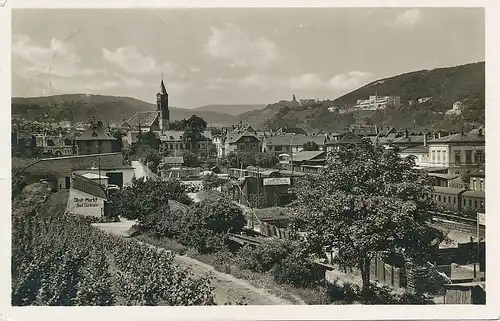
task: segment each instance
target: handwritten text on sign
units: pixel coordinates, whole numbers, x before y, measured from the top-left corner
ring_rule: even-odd
[[[265,186],[272,185],[290,185],[290,178],[288,177],[284,178],[264,178],[263,181],[263,185],[267,185]]]
[[[93,198],[74,198],[74,200],[73,200],[76,205],[77,209],[78,208],[87,207],[85,208],[92,207],[99,207],[98,200],[97,196]]]

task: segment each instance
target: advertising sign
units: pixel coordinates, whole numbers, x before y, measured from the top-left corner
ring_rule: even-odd
[[[477,220],[479,225],[485,225],[485,214],[481,213],[477,213]]]
[[[263,185],[266,186],[285,185],[290,185],[290,178],[288,177],[284,178],[264,178],[263,181]]]

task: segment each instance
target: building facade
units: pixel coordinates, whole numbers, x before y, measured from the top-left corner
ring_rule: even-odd
[[[78,153],[81,155],[99,154],[104,153],[109,153],[113,152],[114,146],[116,139],[108,134],[102,127],[99,123],[93,122],[76,140],[78,148]]]

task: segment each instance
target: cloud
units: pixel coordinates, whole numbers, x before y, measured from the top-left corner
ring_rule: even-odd
[[[223,60],[230,61],[232,67],[241,66],[251,66],[264,67],[278,60],[280,56],[277,46],[271,41],[262,37],[252,39],[238,28],[227,23],[223,29],[215,28],[211,28],[211,34],[204,48],[205,52],[212,58]]]
[[[374,76],[372,73],[359,71],[350,71],[350,72],[342,74],[335,75],[329,79],[329,85],[332,89],[340,91],[351,90],[361,86],[367,83],[372,80],[373,80]]]
[[[25,91],[38,94],[47,95],[59,93],[82,93],[87,92],[102,93],[106,90],[116,88],[129,88],[143,86],[143,82],[141,80],[123,75],[119,73],[110,73],[103,69],[83,66],[82,60],[71,43],[62,41],[54,38],[45,46],[34,44],[31,38],[26,35],[13,35],[12,49],[14,69],[21,78],[30,81],[29,86]]]
[[[204,87],[207,90],[220,90],[226,88],[228,84],[232,83],[233,81],[232,79],[221,77],[212,77],[207,79],[206,84]]]
[[[92,68],[86,68],[79,66],[81,62],[81,58],[76,53],[71,43],[61,41],[55,38],[51,39],[49,46],[45,47],[34,44],[29,36],[25,35],[13,35],[12,53],[29,63],[29,65],[24,65],[17,69],[19,74],[23,77],[27,78],[40,75],[48,75],[67,78],[80,77],[84,77],[107,74],[105,70]]]
[[[396,16],[396,18],[392,21],[386,21],[386,24],[390,26],[412,26],[419,22],[421,18],[421,11],[418,9],[409,9],[405,11]]]
[[[163,72],[168,74],[173,72],[173,66],[169,63],[157,63],[154,57],[141,54],[135,46],[128,46],[124,47],[120,47],[113,51],[106,48],[102,48],[103,59],[119,67],[125,71],[134,74],[157,73]]]
[[[351,71],[349,72],[335,75],[330,77],[323,77],[316,73],[307,73],[300,75],[290,77],[276,76],[271,76],[266,74],[256,73],[252,73],[238,80],[238,83],[243,86],[247,86],[265,88],[284,88],[294,90],[333,90],[338,92],[356,89],[374,79],[374,75],[368,72],[356,71]]]

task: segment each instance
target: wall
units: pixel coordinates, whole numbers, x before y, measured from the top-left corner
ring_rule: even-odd
[[[104,211],[104,199],[100,198],[94,196],[77,190],[70,187],[70,190],[67,206],[67,211],[78,214],[100,218]]]
[[[97,154],[102,153],[111,153],[113,150],[113,144],[111,140],[109,141],[92,141],[88,140],[90,141],[77,141],[77,143],[80,156],[81,155]],[[100,144],[100,146],[97,145]]]
[[[128,168],[126,169],[101,169],[101,175],[106,175],[106,173],[123,173],[123,183],[124,185],[131,184],[132,180],[134,176],[134,169],[132,168]],[[99,170],[95,169],[97,170],[88,170],[76,171],[76,172],[81,174],[88,173],[92,173],[97,175],[99,174]]]

